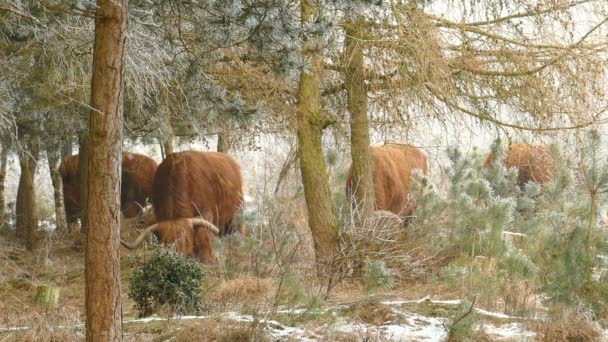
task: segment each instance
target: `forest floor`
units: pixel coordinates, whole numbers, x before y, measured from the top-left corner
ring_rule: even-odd
[[[363,287],[357,282],[345,281],[337,285],[329,298],[318,305],[299,303],[274,305],[277,279],[269,278],[263,279],[237,273],[216,272],[213,268],[206,270],[203,285],[204,310],[201,316],[188,316],[176,317],[166,312],[140,320],[134,302],[127,297],[130,268],[128,255],[143,252],[121,250],[123,332],[125,341],[373,341],[443,341],[447,339],[450,323],[463,316],[470,306],[459,299],[459,293],[451,292],[449,287],[441,284],[399,283],[390,290],[384,290],[371,296],[364,294]],[[76,243],[68,237],[48,239],[34,253],[26,252],[14,238],[0,236],[0,341],[66,341],[83,340],[85,312],[84,303],[84,250],[81,243]],[[548,332],[565,330],[538,319],[522,318],[483,310],[476,305],[470,312],[469,336],[476,341],[550,341]],[[34,301],[37,287],[43,285],[60,287],[59,307],[50,308]],[[608,333],[594,338],[608,340]],[[313,282],[304,287],[314,287]]]

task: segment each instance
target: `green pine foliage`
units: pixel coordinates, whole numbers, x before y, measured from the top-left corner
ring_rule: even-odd
[[[153,245],[151,254],[145,256],[137,255],[132,257],[131,261],[132,271],[129,277],[129,290],[128,295],[135,303],[141,317],[146,317],[158,311],[162,306],[167,305],[173,313],[182,314],[199,314],[202,308],[202,299],[200,285],[204,276],[200,263],[193,259],[186,259],[174,250]]]
[[[384,262],[376,260],[368,260],[366,263],[366,270],[365,275],[363,280],[364,286],[363,290],[368,299],[372,293],[379,290],[384,289],[392,288],[394,285],[394,279],[392,275],[392,271],[390,269],[386,268]]]
[[[425,187],[424,194],[419,198],[415,218],[410,228],[419,234],[428,234],[437,255],[452,261],[439,272],[440,277],[457,287],[466,295],[476,296],[483,306],[503,309],[507,313],[526,314],[533,306],[534,298],[540,294],[551,304],[566,305],[582,305],[597,314],[605,314],[608,303],[608,285],[602,272],[608,251],[608,236],[599,226],[601,208],[605,205],[608,186],[608,154],[602,150],[604,144],[597,133],[590,132],[583,143],[581,164],[576,168],[560,163],[568,158],[560,158],[556,148],[552,147],[557,162],[554,181],[542,186],[531,182],[520,188],[517,184],[517,169],[506,169],[499,161],[504,149],[498,140],[493,146],[494,162],[484,169],[481,157],[475,152],[470,156],[465,156],[457,148],[446,151],[450,162],[445,171],[448,182],[446,194],[442,195],[430,186]],[[502,303],[498,306],[496,298],[503,298]]]

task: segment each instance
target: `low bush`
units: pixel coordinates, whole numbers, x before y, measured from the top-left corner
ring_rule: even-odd
[[[132,257],[131,261],[132,271],[129,278],[129,298],[135,301],[137,309],[142,317],[148,316],[155,312],[161,307],[167,305],[172,313],[183,314],[198,314],[201,309],[202,297],[200,287],[203,276],[201,265],[193,259],[185,259],[174,250],[153,245],[151,255]]]

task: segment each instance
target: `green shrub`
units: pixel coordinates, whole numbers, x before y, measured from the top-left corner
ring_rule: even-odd
[[[155,312],[163,305],[168,305],[173,313],[182,314],[192,313],[196,314],[200,312],[202,300],[200,286],[203,276],[203,272],[199,263],[193,259],[185,259],[176,251],[154,245],[150,256],[136,256],[131,258],[132,271],[129,278],[129,298],[134,300],[141,317],[148,316]]]

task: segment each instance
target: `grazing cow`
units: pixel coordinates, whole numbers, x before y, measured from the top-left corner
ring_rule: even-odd
[[[137,247],[149,233],[154,232],[161,243],[175,243],[178,251],[186,256],[191,256],[206,264],[214,263],[211,242],[216,235],[225,235],[237,231],[242,234],[242,227],[235,222],[235,216],[243,201],[242,188],[242,180],[238,164],[225,153],[188,151],[168,155],[158,168],[154,180],[152,202],[157,223],[149,227],[132,243],[122,242],[123,246],[132,249]]]
[[[415,206],[414,201],[410,201],[409,194],[411,187],[413,170],[417,169],[421,170],[423,174],[428,175],[428,165],[426,156],[421,150],[413,146],[405,144],[385,144],[387,145],[370,147],[370,151],[373,162],[373,174],[375,198],[375,209],[391,212],[402,217],[410,216]],[[355,200],[354,196],[353,169],[351,165],[347,178],[346,185],[346,191],[347,195],[351,201]]]
[[[518,184],[520,187],[525,185],[527,182],[532,181],[542,185],[554,179],[554,160],[547,146],[543,145],[519,144],[511,144],[503,163],[508,168],[518,168]],[[489,167],[494,158],[491,152],[484,162],[484,168]]]
[[[157,167],[157,163],[149,157],[137,154],[125,152],[122,159],[121,209],[124,216],[128,218],[134,217],[141,212],[146,203],[146,200],[151,196],[153,179]],[[82,208],[80,198],[79,155],[73,155],[63,160],[59,166],[59,170],[62,177],[63,184],[64,204],[66,213],[66,217],[68,224],[73,225],[80,217]]]

